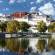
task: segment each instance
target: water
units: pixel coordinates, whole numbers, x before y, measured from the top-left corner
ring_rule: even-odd
[[[55,55],[55,50],[54,50],[47,52],[43,52],[42,55]]]
[[[5,52],[1,51],[0,50],[0,55],[19,55],[17,53],[11,52],[3,51]]]
[[[10,52],[4,51],[5,52],[1,51],[0,50],[0,55],[18,55],[18,54],[14,52]],[[50,51],[52,52],[44,52],[41,54],[40,55],[55,55],[55,51]],[[31,55],[38,55],[40,54],[30,54]],[[29,55],[29,54],[25,54],[25,55]]]

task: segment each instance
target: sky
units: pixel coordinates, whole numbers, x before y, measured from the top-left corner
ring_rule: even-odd
[[[51,15],[54,19],[55,17],[55,0],[0,0],[0,15],[3,14],[10,14],[16,12],[30,12],[39,11],[46,15]]]

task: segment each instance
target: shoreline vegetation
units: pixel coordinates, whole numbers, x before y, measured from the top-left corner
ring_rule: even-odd
[[[15,20],[10,21],[0,22],[0,32],[5,32],[12,33],[25,32],[29,32],[27,31],[32,32],[33,32],[30,28],[31,27],[33,27],[31,25],[26,22],[19,22]],[[39,22],[34,26],[37,31],[37,32],[36,32],[34,33],[38,33],[38,32],[41,33],[54,33],[55,31],[55,22],[50,23],[48,27],[44,21],[41,21]],[[35,31],[34,28],[32,29]]]

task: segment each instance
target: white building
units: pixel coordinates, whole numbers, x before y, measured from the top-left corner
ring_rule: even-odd
[[[35,25],[37,25],[37,22],[44,21],[46,23],[47,27],[50,23],[51,18],[46,16],[47,15],[41,15],[43,14],[39,15],[39,13],[32,13],[28,15],[28,23],[33,27],[30,27],[30,31],[31,30],[34,32],[38,32],[36,29]]]
[[[21,17],[12,17],[12,20],[16,20],[20,22],[23,22],[21,21],[29,23],[28,22],[28,16],[26,15],[20,18]]]
[[[40,15],[37,13],[33,13],[28,15],[31,17],[28,17],[29,21],[28,19],[29,23],[29,24],[34,25],[38,24],[37,23],[37,22],[44,21],[48,27],[49,23],[50,25],[50,19],[52,18],[48,18],[48,17],[44,15]]]

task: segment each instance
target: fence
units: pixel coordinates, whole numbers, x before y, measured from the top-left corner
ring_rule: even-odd
[[[20,32],[16,33],[0,33],[0,38],[8,38],[13,37],[18,38],[16,37],[22,38],[23,37],[30,38],[33,37],[31,38],[36,37],[42,37],[47,38],[51,36],[55,36],[55,33],[35,33],[23,32]]]

